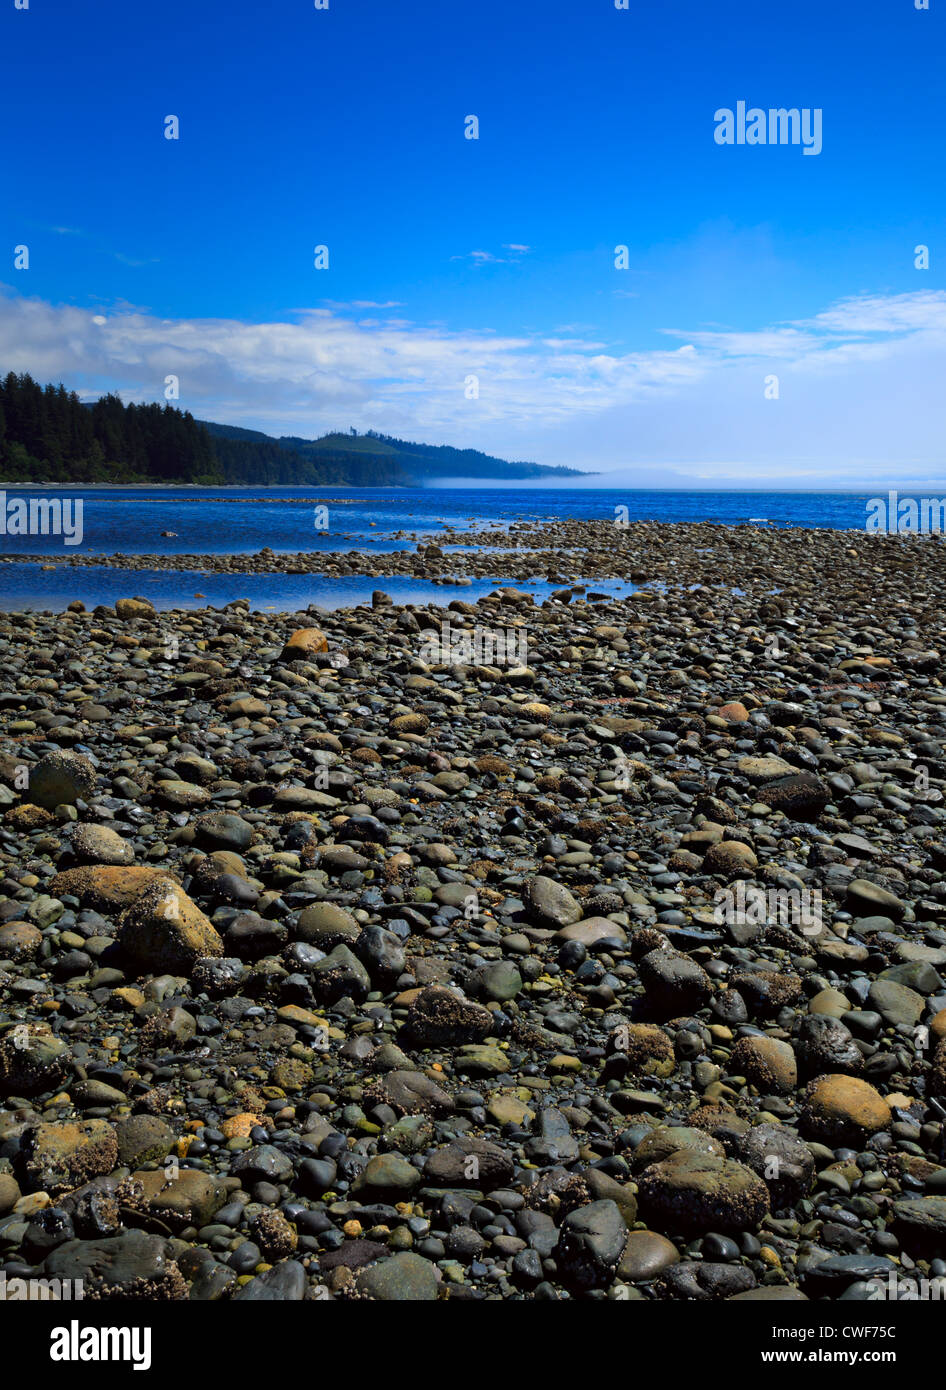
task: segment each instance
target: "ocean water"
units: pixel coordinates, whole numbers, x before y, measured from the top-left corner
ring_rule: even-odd
[[[864,528],[868,494],[729,492],[582,489],[450,488],[399,489],[291,488],[10,488],[6,489],[7,508],[14,497],[71,499],[82,503],[80,544],[66,546],[63,535],[0,535],[0,554],[68,559],[70,555],[255,553],[266,546],[277,552],[365,550],[367,554],[413,547],[404,533],[419,533],[449,548],[451,532],[476,532],[546,519],[599,519],[613,522],[625,507],[627,520],[706,521],[734,525],[751,521],[778,527]],[[329,608],[368,602],[374,588],[382,588],[399,602],[448,602],[455,596],[473,601],[505,581],[499,560],[494,583],[475,582],[471,587],[434,586],[407,579],[322,578],[318,576],[222,575],[156,569],[128,574],[108,567],[60,567],[50,572],[34,562],[0,563],[0,610],[61,609],[77,597],[89,606],[133,592],[144,593],[160,608],[216,605],[247,597],[254,608],[293,611],[313,603]],[[593,581],[600,592],[629,592],[633,586]],[[553,586],[537,582],[531,589],[541,599]]]
[[[74,599],[81,599],[89,609],[97,604],[113,605],[117,598],[139,595],[150,600],[158,610],[221,607],[240,598],[248,600],[253,611],[298,612],[313,605],[324,610],[370,604],[373,591],[382,590],[397,604],[433,604],[444,608],[454,599],[472,603],[506,585],[533,594],[538,603],[563,586],[542,580],[511,580],[499,573],[487,579],[472,579],[470,586],[440,585],[399,576],[380,577],[253,574],[226,574],[188,571],[140,570],[131,573],[115,567],[63,567],[44,572],[38,564],[0,565],[0,611],[63,611]],[[595,579],[584,581],[589,591],[625,598],[638,587],[628,581]]]

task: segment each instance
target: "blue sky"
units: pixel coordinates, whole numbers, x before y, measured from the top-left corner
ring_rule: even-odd
[[[201,416],[308,436],[349,425],[579,467],[618,470],[627,480],[868,485],[941,476],[946,360],[944,0],[918,11],[913,0],[708,4],[690,0],[542,0],[484,0],[466,5],[420,0],[332,0],[323,12],[310,1],[30,0],[29,10],[0,9],[0,103],[7,135],[0,221],[0,365],[62,380],[88,394],[117,388],[129,399],[162,399],[166,374],[180,377],[180,404]],[[797,146],[724,147],[714,141],[714,114],[739,102],[823,110],[823,150],[814,158]],[[330,269],[313,269],[315,245],[328,245]],[[14,270],[13,247],[29,246],[29,269]],[[180,117],[180,140],[163,138],[168,114]],[[930,246],[930,269],[914,267],[916,245]],[[464,139],[464,118],[479,118],[480,139]],[[615,246],[627,245],[629,269],[615,269]],[[775,375],[779,399],[766,399],[765,378]]]

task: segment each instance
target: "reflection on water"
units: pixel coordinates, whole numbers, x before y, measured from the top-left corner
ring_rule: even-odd
[[[389,594],[396,604],[433,604],[445,608],[454,598],[472,603],[501,587],[510,587],[533,594],[538,602],[567,586],[540,581],[513,581],[499,577],[472,581],[468,586],[439,585],[406,577],[386,576],[380,579],[352,576],[202,573],[193,571],[130,571],[96,566],[44,570],[34,563],[0,565],[0,608],[6,611],[43,610],[61,611],[77,598],[90,609],[97,604],[112,606],[117,598],[139,595],[150,600],[157,609],[220,607],[238,599],[248,599],[252,609],[293,612],[315,604],[327,610],[368,604],[377,589]],[[576,581],[591,591],[619,597],[632,593],[637,586],[623,580]]]

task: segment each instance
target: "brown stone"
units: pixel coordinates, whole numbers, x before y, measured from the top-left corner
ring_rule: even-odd
[[[757,867],[758,860],[751,847],[738,840],[720,842],[711,846],[707,852],[702,865],[704,873],[718,874],[728,880],[747,874]]]
[[[630,1231],[616,1277],[618,1281],[629,1283],[646,1282],[655,1278],[669,1267],[679,1262],[680,1256],[676,1246],[667,1237],[649,1230]]]
[[[105,1119],[41,1123],[31,1133],[27,1146],[26,1171],[32,1185],[52,1193],[73,1189],[94,1178],[111,1172],[118,1162],[118,1144],[114,1129]]]
[[[282,661],[306,660],[314,654],[328,652],[328,642],[325,634],[319,628],[302,628],[293,632],[285,644],[281,656]]]
[[[42,934],[38,928],[27,921],[11,921],[0,927],[0,959],[25,960],[34,957],[42,942]]]
[[[223,942],[208,918],[174,881],[163,877],[152,883],[122,915],[119,925],[119,939],[122,947],[143,969],[157,973],[188,973],[196,960],[202,957],[224,955]]]
[[[619,924],[602,917],[591,917],[565,927],[556,933],[557,939],[578,941],[586,946],[592,946],[601,940],[612,939],[623,943],[626,939],[626,933]]]
[[[144,866],[124,867],[102,866],[85,866],[67,870],[54,876],[47,885],[47,890],[52,896],[75,895],[82,906],[98,911],[127,908],[149,887],[159,880],[177,880],[166,870]]]
[[[115,606],[116,615],[123,621],[138,619],[152,618],[156,616],[154,607],[149,600],[137,596],[130,598],[121,598],[116,601]]]
[[[860,1145],[874,1134],[889,1129],[891,1114],[888,1103],[873,1086],[860,1079],[841,1074],[829,1074],[817,1078],[809,1085],[801,1117],[801,1130],[810,1138],[832,1145]]]
[[[734,1075],[745,1075],[750,1082],[761,1090],[788,1093],[793,1091],[797,1083],[797,1066],[794,1051],[788,1042],[772,1038],[751,1036],[739,1039],[730,1056],[728,1070]]]

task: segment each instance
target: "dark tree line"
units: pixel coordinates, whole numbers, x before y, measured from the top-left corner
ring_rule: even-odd
[[[255,485],[346,484],[352,486],[378,486],[409,481],[395,459],[333,449],[320,450],[316,457],[304,457],[264,434],[205,424],[170,404],[126,404],[112,393],[88,405],[60,384],[42,386],[27,374],[11,373],[0,380],[0,480],[7,482],[138,482]]]
[[[167,404],[126,405],[118,396],[108,395],[87,406],[60,384],[42,386],[28,375],[10,373],[0,381],[0,459],[4,481],[61,481],[84,482],[137,481],[190,481],[223,482],[223,475],[211,438],[190,415]]]
[[[511,478],[574,473],[569,469],[544,467],[529,463],[512,464],[476,451],[410,443],[370,431],[361,436],[332,434],[313,441],[286,435],[278,440],[259,432],[199,420],[170,404],[126,404],[113,393],[87,405],[61,384],[41,386],[30,375],[10,373],[0,380],[0,482],[132,483],[139,482],[261,486],[290,485],[404,486],[437,477]]]

